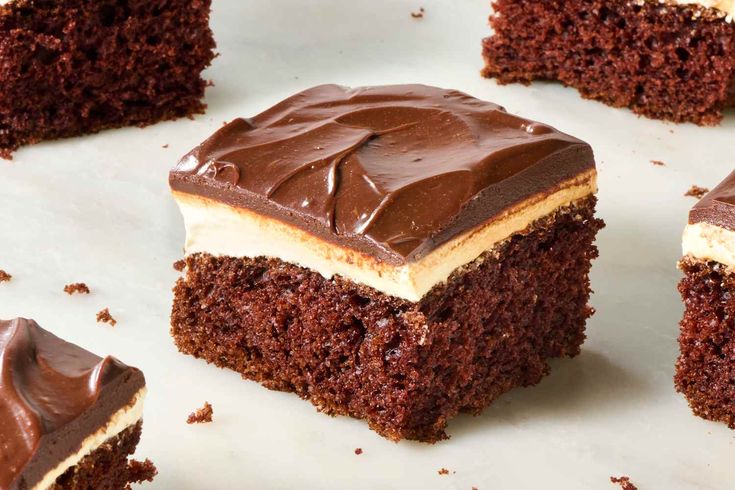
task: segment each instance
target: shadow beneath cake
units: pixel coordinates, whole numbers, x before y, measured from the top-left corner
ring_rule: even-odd
[[[529,422],[559,421],[563,422],[578,418],[581,413],[591,417],[604,416],[625,406],[636,405],[635,400],[642,400],[650,392],[646,382],[634,373],[597,352],[584,350],[579,356],[573,359],[557,359],[551,361],[551,374],[535,386],[513,390],[498,399],[480,415],[476,417],[464,414],[450,422],[447,433],[455,440],[473,433],[487,432],[500,425],[509,425],[516,426]]]
[[[723,118],[722,125],[730,128],[735,127],[735,107],[731,107],[723,111]]]

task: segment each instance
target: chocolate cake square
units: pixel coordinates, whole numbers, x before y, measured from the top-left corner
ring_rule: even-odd
[[[489,20],[495,32],[482,43],[485,62],[484,76],[496,78],[500,83],[528,83],[534,80],[555,80],[578,89],[583,97],[595,99],[616,107],[628,107],[638,114],[653,118],[711,126],[721,121],[723,109],[735,105],[735,4],[728,0],[493,0],[494,12]]]
[[[78,135],[128,125],[143,125],[203,112],[202,100],[206,83],[200,75],[213,59],[214,40],[209,27],[210,0],[175,0],[165,1],[137,0],[0,0],[0,141],[0,157],[10,158],[11,152],[20,146],[44,140]]]
[[[432,442],[445,438],[447,421],[461,411],[477,413],[510,388],[535,384],[549,371],[548,358],[577,355],[583,342],[586,319],[590,316],[588,271],[597,251],[592,241],[603,223],[595,218],[596,171],[590,146],[548,126],[508,114],[500,107],[452,90],[416,85],[356,88],[325,85],[299,93],[254,118],[233,120],[185,157],[170,174],[170,185],[186,221],[186,271],[175,287],[171,332],[180,351],[235,371],[272,389],[295,392],[329,414],[342,414],[364,419],[384,437]]]
[[[678,286],[685,306],[679,339],[680,353],[676,366],[675,382],[677,390],[685,395],[695,414],[709,420],[725,422],[731,428],[735,429],[735,172],[727,177],[723,182],[694,206],[689,215],[689,222],[683,234],[683,257],[678,265],[685,275]]]
[[[62,490],[97,489],[124,490],[129,483],[140,480],[140,472],[129,466],[128,456],[134,452],[141,436],[143,403],[146,390],[143,373],[111,357],[101,358],[75,345],[66,342],[39,327],[33,320],[19,319],[0,322],[0,488],[8,490]]]

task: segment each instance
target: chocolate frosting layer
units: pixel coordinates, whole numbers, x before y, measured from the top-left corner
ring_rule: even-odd
[[[0,321],[0,489],[30,489],[62,461],[79,450],[84,439],[106,425],[113,414],[130,403],[135,395],[145,386],[143,373],[110,357],[103,359],[75,345],[66,342],[44,330],[33,320],[16,319],[8,321]]]
[[[701,199],[692,209],[689,214],[689,223],[692,224],[703,222],[724,228],[730,230],[735,231],[735,172],[733,172],[722,182],[715,188]]]
[[[547,126],[509,114],[501,107],[456,91],[418,85],[370,87],[352,89],[326,84],[298,93],[252,119],[236,119],[185,156],[169,175],[172,190],[198,195],[280,219],[328,240],[393,263],[402,263],[419,258],[438,246],[536,194],[552,192],[563,182],[595,167],[590,145]]]

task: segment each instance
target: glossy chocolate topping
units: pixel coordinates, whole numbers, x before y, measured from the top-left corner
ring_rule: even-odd
[[[689,223],[692,224],[703,222],[724,228],[730,230],[735,231],[735,172],[733,172],[726,179],[710,192],[701,199],[691,210],[689,216]]]
[[[113,414],[131,402],[134,396],[146,384],[143,375],[138,369],[129,367],[110,357],[103,359],[75,345],[66,342],[39,327],[33,320],[17,319],[8,321],[0,321],[0,489],[30,489],[62,461],[79,450],[84,439],[104,426]]]
[[[351,89],[327,84],[297,94],[252,119],[236,119],[184,157],[169,176],[172,190],[198,195],[265,214],[300,227],[316,235],[395,263],[415,260],[446,241],[490,219],[510,207],[538,193],[551,192],[563,182],[595,167],[591,147],[550,127],[508,114],[500,107],[456,91],[417,85],[371,87]]]

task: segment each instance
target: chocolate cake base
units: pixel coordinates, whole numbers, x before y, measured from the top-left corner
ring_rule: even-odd
[[[595,197],[591,197],[534,224],[525,234],[515,235],[453,275],[415,304],[339,278],[328,280],[317,273],[276,259],[219,257],[203,254],[187,256],[186,276],[176,283],[171,332],[180,351],[241,373],[271,389],[295,392],[329,415],[343,414],[367,420],[371,428],[387,438],[434,442],[447,437],[444,431],[449,419],[461,411],[477,414],[502,394],[515,387],[537,384],[549,371],[548,358],[577,355],[584,340],[585,321],[593,313],[587,303],[590,292],[588,276],[591,260],[598,255],[593,241],[603,222],[594,218]]]
[[[86,490],[91,489],[122,490],[127,489],[130,483],[138,482],[137,476],[129,474],[128,457],[134,453],[141,436],[142,428],[142,420],[107,441],[58,478],[49,490]]]
[[[132,0],[107,1],[91,0],[40,1],[16,0],[0,8],[0,156],[9,158],[11,151],[22,145],[48,139],[71,136],[129,125],[143,125],[203,112],[202,98],[206,84],[200,75],[213,59],[214,40],[208,24],[211,0],[174,0],[170,1]]]
[[[678,287],[685,305],[685,313],[680,325],[681,331],[679,339],[680,353],[676,367],[675,383],[677,390],[685,395],[694,413],[705,419],[724,422],[731,428],[735,429],[735,274],[721,263],[701,261],[686,257],[678,265],[685,275]]]
[[[529,0],[495,0],[491,23],[495,34],[484,40],[483,51],[486,64],[483,74],[504,83],[518,82],[528,83],[534,80],[556,80],[578,89],[584,97],[598,100],[616,107],[628,107],[638,114],[678,122],[692,122],[702,125],[716,124],[722,119],[722,110],[735,104],[735,24],[726,21],[723,12],[694,5],[675,5],[655,0],[636,1],[622,0],[551,0],[542,2]]]

